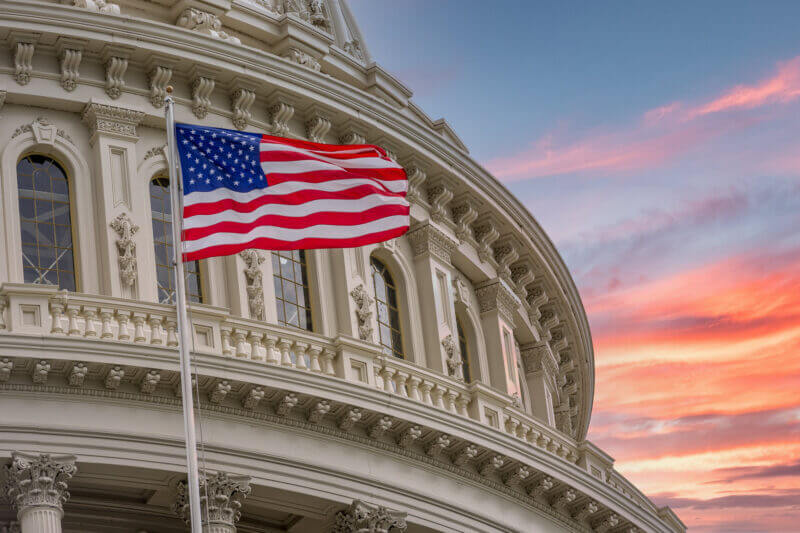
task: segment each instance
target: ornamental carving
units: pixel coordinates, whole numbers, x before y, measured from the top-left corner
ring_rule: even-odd
[[[89,11],[104,14],[109,14],[120,15],[120,7],[117,5],[105,0],[73,0],[73,6],[76,7],[85,9]]]
[[[145,161],[153,157],[162,156],[166,157],[167,149],[167,145],[163,145],[152,148],[145,153],[143,160]]]
[[[386,507],[367,504],[356,499],[347,510],[337,513],[332,533],[398,533],[407,531],[406,513],[388,510]]]
[[[270,110],[272,122],[272,132],[279,136],[287,136],[289,133],[289,122],[293,116],[295,111],[294,106],[287,102],[283,101],[278,101]]]
[[[449,264],[451,260],[452,251],[457,247],[457,243],[444,233],[429,223],[411,230],[407,235],[415,256],[429,253],[443,262]]]
[[[326,117],[318,114],[306,122],[307,136],[310,141],[319,143],[324,142],[324,137],[331,128],[331,121]]]
[[[473,237],[471,225],[478,217],[478,213],[469,199],[465,199],[453,207],[451,212],[453,219],[456,224],[456,237],[462,242]]]
[[[328,19],[326,15],[323,0],[277,0],[275,7],[275,11],[280,14],[292,14],[303,20],[324,31],[329,31],[329,26]]]
[[[197,76],[194,80],[192,86],[192,110],[195,116],[200,119],[204,119],[207,115],[211,105],[210,97],[215,87],[215,79],[205,76]]]
[[[64,90],[70,92],[76,89],[79,78],[79,68],[82,57],[82,51],[78,49],[70,49],[66,48],[61,53],[60,61],[61,77],[61,85]]]
[[[27,85],[30,81],[33,68],[32,63],[32,59],[34,54],[35,44],[23,42],[17,42],[13,57],[14,63],[14,79],[21,85]]]
[[[453,276],[452,283],[455,302],[460,303],[468,307],[472,304],[469,287],[466,280],[462,276],[457,274],[458,275]]]
[[[365,56],[359,40],[355,38],[345,43],[343,47],[345,52],[349,55],[360,61],[365,61]]]
[[[150,103],[157,108],[163,107],[167,94],[166,89],[173,73],[173,69],[163,66],[157,65],[149,72],[148,79],[150,90]]]
[[[426,172],[416,165],[412,165],[405,168],[408,180],[408,184],[407,199],[411,202],[419,203],[422,199],[420,191],[422,186],[426,179]]]
[[[119,256],[118,260],[120,271],[120,275],[123,285],[127,287],[132,287],[136,281],[137,271],[136,246],[133,236],[137,233],[139,229],[138,225],[134,224],[128,215],[123,212],[116,217],[110,224],[111,228],[116,232],[119,238],[116,241]]]
[[[238,88],[231,93],[232,117],[232,122],[237,129],[242,130],[246,128],[251,116],[250,108],[255,101],[256,95],[254,91],[243,88]]]
[[[493,254],[492,245],[500,236],[495,224],[491,219],[476,222],[473,228],[474,237],[478,245],[478,255],[482,262],[490,262],[494,259]]]
[[[118,57],[114,56],[109,58],[106,64],[106,82],[105,86],[106,92],[111,99],[119,99],[125,86],[124,77],[128,67],[128,59],[124,57]]]
[[[317,72],[321,71],[321,64],[312,56],[296,48],[291,48],[283,57],[288,60]]]
[[[208,521],[203,523],[208,526],[220,526],[234,528],[241,516],[240,510],[243,500],[251,493],[250,476],[230,475],[224,472],[219,472],[211,477],[204,476],[200,477],[201,516],[208,517]],[[177,487],[177,498],[172,510],[188,524],[190,520],[189,496],[186,482],[180,482]]]
[[[31,507],[49,507],[61,510],[63,505],[70,497],[67,487],[68,482],[77,470],[75,463],[76,457],[69,455],[31,454],[19,452],[12,452],[12,461],[10,466],[4,467],[6,481],[7,495],[12,505],[18,512]]]
[[[192,8],[187,8],[181,13],[176,22],[177,26],[193,31],[197,32],[234,44],[241,44],[240,39],[232,36],[222,30],[222,23],[219,17],[211,13]]]
[[[448,334],[441,342],[445,352],[447,365],[448,375],[459,380],[463,380],[463,363],[457,341],[454,339],[452,334]]]
[[[448,219],[448,212],[447,205],[452,199],[454,195],[452,188],[441,182],[427,189],[428,201],[431,208],[430,213],[431,219],[437,222],[442,223]]]
[[[94,137],[98,133],[104,133],[134,139],[138,138],[136,127],[145,116],[144,112],[98,103],[88,103],[84,109],[82,117],[83,121],[87,124],[90,132],[90,137]]]
[[[10,378],[14,365],[13,359],[6,358],[2,358],[0,361],[0,382],[7,382]]]
[[[49,144],[54,145],[57,136],[61,137],[72,143],[72,139],[61,129],[59,129],[48,119],[44,117],[38,117],[35,121],[29,124],[25,124],[16,128],[12,135],[12,139],[26,132],[31,132],[34,138],[37,143]]]
[[[520,302],[515,295],[502,280],[496,279],[477,288],[476,293],[481,314],[497,310],[505,320],[512,326],[514,322],[513,316],[515,311],[520,304]]]
[[[374,301],[365,290],[363,284],[360,284],[349,293],[356,304],[356,314],[360,339],[365,341],[370,339],[372,332],[372,326],[371,322],[372,312],[372,305]]]
[[[8,522],[0,522],[0,533],[21,533],[20,523],[16,521],[12,521]]]
[[[248,249],[240,252],[240,256],[244,260],[246,267],[244,271],[247,282],[247,291],[249,308],[251,317],[258,320],[264,320],[263,273],[260,266],[265,260],[265,256],[260,252],[254,249]]]

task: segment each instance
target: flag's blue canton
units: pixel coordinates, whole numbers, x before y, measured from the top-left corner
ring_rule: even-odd
[[[240,192],[267,187],[267,181],[260,165],[260,147],[261,135],[225,129],[196,126],[178,123],[176,127],[176,137],[180,158],[184,189],[184,195],[196,191],[209,191],[223,187]]]

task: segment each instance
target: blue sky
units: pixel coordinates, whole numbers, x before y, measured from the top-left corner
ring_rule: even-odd
[[[597,366],[595,404],[589,436],[617,458],[617,467],[658,502],[672,505],[692,531],[791,531],[800,517],[800,326],[800,2],[540,2],[516,0],[349,0],[374,59],[415,91],[414,100],[433,118],[445,117],[478,159],[516,194],[551,235],[580,288],[592,328]]]

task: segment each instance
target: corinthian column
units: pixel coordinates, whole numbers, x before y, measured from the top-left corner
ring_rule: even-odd
[[[12,462],[10,466],[5,467],[8,498],[17,511],[21,533],[61,533],[61,519],[63,515],[63,505],[69,497],[67,490],[67,483],[77,470],[74,456],[69,455],[29,454],[18,452],[12,452]]]
[[[235,533],[237,523],[241,516],[240,509],[244,500],[251,490],[248,476],[230,475],[220,471],[215,475],[208,477],[201,477],[200,483],[201,505],[201,513],[203,517],[208,516],[208,521],[203,521],[203,533]],[[185,482],[181,482],[177,487],[178,496],[173,509],[180,518],[189,523],[190,519],[189,496]]]

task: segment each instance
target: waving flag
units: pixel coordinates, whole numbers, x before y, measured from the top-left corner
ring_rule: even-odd
[[[183,227],[184,261],[233,254],[248,248],[280,250],[345,247],[355,247],[387,240],[404,234],[409,226],[409,205],[406,199],[407,179],[404,169],[389,158],[381,147],[370,145],[330,145],[231,130],[196,126],[178,123],[175,127],[184,189]]]

